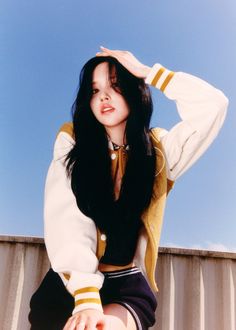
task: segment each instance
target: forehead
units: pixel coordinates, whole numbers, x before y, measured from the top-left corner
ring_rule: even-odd
[[[103,62],[103,63],[98,64],[95,68],[93,72],[92,83],[95,84],[97,82],[105,80],[109,81],[109,66],[107,62]],[[117,77],[116,76],[115,67],[113,67],[111,71],[111,78]]]

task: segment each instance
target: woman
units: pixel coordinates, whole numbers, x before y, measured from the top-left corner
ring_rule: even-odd
[[[141,63],[129,52],[109,49],[102,47],[100,52],[86,63],[81,72],[79,90],[73,106],[73,123],[65,123],[59,131],[54,146],[54,156],[47,175],[45,191],[45,243],[52,268],[48,272],[40,286],[31,299],[29,319],[33,330],[40,329],[86,330],[99,329],[125,330],[147,329],[155,323],[155,313],[157,302],[153,292],[158,291],[155,280],[155,269],[166,197],[175,182],[203,153],[209,146],[217,135],[225,119],[228,101],[222,92],[201,79],[186,73],[170,71],[157,63],[151,68]],[[152,112],[152,102],[148,84],[160,89],[168,98],[175,101],[181,121],[169,131],[161,128],[149,129]]]

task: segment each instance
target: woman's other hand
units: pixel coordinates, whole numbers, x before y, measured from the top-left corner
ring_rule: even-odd
[[[96,56],[111,56],[115,58],[130,72],[136,77],[145,79],[150,71],[152,69],[151,68],[141,63],[132,53],[128,51],[116,50],[111,50],[107,48],[100,46],[100,47],[102,51],[97,53],[96,52]]]
[[[71,316],[67,321],[66,325],[64,326],[63,330],[97,330],[97,325],[99,329],[104,330],[108,330],[108,324],[106,316],[101,312],[97,310],[93,309],[87,309],[80,311]]]

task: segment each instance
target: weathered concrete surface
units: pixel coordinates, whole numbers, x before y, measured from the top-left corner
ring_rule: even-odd
[[[157,296],[158,302],[156,325],[151,329],[160,330],[236,330],[236,253],[221,252],[160,247],[156,277],[159,289]],[[29,325],[27,317],[29,310],[29,301],[50,266],[47,256],[43,239],[38,237],[8,236],[0,236],[0,330],[29,330]]]

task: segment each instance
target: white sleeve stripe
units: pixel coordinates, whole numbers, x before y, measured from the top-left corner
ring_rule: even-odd
[[[164,92],[165,88],[168,84],[174,74],[174,72],[169,70],[158,63],[155,63],[150,72],[147,77],[146,76],[145,82],[157,88],[163,92]]]
[[[155,85],[155,87],[161,90],[164,88],[162,87],[165,81],[171,72],[170,70],[166,69],[165,69]]]

